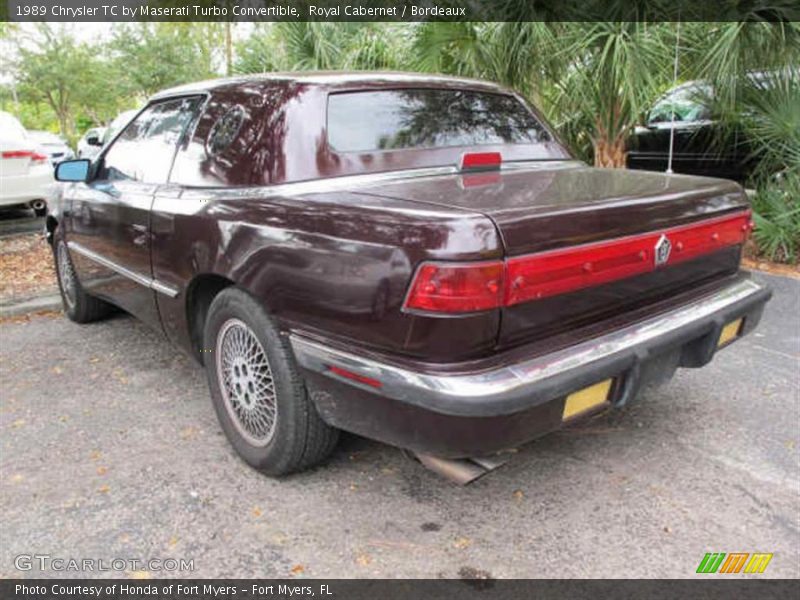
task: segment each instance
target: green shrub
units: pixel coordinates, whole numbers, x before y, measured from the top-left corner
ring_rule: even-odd
[[[753,234],[760,254],[772,261],[796,264],[800,253],[800,172],[784,173],[768,181],[758,188],[752,203],[754,213],[755,229]]]

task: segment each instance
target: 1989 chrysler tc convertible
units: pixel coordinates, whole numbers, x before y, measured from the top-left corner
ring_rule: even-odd
[[[740,270],[740,252],[753,225],[742,187],[727,180],[590,168],[573,158],[538,113],[515,94],[489,83],[441,77],[381,73],[272,75],[198,83],[158,93],[94,160],[61,162],[56,178],[67,183],[47,220],[66,315],[81,323],[101,318],[113,304],[147,322],[204,363],[217,416],[234,449],[252,466],[275,476],[317,464],[333,449],[341,429],[427,455],[445,459],[483,456],[518,445],[607,408],[627,404],[643,386],[669,378],[677,367],[698,367],[755,327],[771,293]]]

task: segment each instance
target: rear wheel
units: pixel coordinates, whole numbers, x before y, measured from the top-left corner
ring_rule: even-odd
[[[66,243],[62,236],[57,236],[53,248],[57,277],[64,313],[72,320],[78,323],[88,323],[105,317],[111,311],[111,306],[107,303],[86,293],[79,281]]]
[[[205,349],[212,351],[205,363],[213,404],[224,432],[235,449],[248,464],[270,475],[282,475],[309,467],[323,460],[334,449],[339,432],[322,421],[308,395],[289,347],[259,302],[240,289],[229,288],[219,293],[210,306],[204,334]]]

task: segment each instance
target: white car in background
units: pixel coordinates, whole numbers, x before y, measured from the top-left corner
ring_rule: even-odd
[[[42,151],[36,141],[30,138],[21,123],[11,114],[0,111],[0,208],[16,206],[27,206],[33,209],[38,217],[46,214],[47,204],[55,190],[53,171],[49,156]]]
[[[55,134],[48,131],[35,131],[27,130],[28,137],[37,143],[41,151],[49,156],[51,162],[54,168],[60,161],[69,160],[75,158],[75,153],[69,146],[66,140]]]
[[[92,159],[98,155],[103,145],[103,140],[106,129],[105,127],[95,127],[87,130],[77,144],[77,154],[78,158]]]

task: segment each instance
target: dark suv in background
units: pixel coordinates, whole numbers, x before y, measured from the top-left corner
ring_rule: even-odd
[[[667,92],[654,104],[647,117],[646,126],[637,127],[629,142],[627,164],[628,168],[655,171],[667,171],[671,131],[674,127],[673,171],[677,173],[725,178],[743,182],[749,178],[757,162],[753,156],[750,145],[742,132],[734,129],[723,134],[721,124],[712,114],[712,88],[708,83],[701,81],[692,81],[673,88]],[[674,109],[674,125],[672,114]]]

